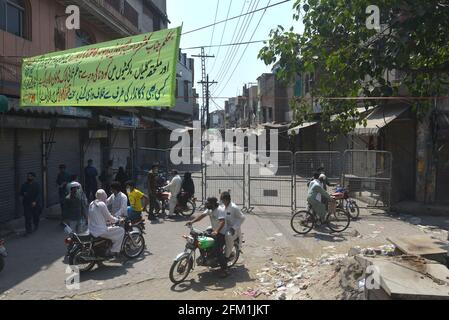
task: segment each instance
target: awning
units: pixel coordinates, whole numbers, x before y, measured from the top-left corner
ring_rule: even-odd
[[[293,135],[294,134],[298,135],[300,131],[300,130],[317,125],[319,123],[317,122],[306,122],[301,125],[293,128],[289,130],[289,135]]]
[[[365,113],[372,112],[376,107],[371,106],[367,108],[365,107],[359,107],[357,108],[357,112],[363,116]],[[335,121],[337,119],[338,115],[335,115],[331,116],[331,121]],[[354,119],[353,116],[352,119]]]
[[[166,120],[160,119],[155,119],[156,122],[161,126],[169,130],[170,131],[178,130],[187,131],[193,130],[193,128],[180,124]]]
[[[367,124],[366,128],[363,124],[358,124],[353,134],[356,135],[378,135],[380,130],[385,127],[396,119],[410,108],[407,106],[385,106],[375,109],[367,118]]]
[[[261,125],[264,127],[270,129],[275,129],[279,130],[286,129],[291,125],[289,124],[284,124],[270,123],[266,123]]]

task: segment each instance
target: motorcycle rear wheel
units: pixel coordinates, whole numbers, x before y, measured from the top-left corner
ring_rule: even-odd
[[[345,207],[346,211],[350,214],[351,218],[354,220],[358,219],[360,215],[360,209],[356,201],[352,200],[346,200]]]
[[[191,257],[187,255],[184,255],[180,260],[174,261],[170,269],[169,273],[169,277],[172,283],[176,285],[181,283],[185,281],[189,275],[191,271],[193,266],[193,262]],[[180,278],[175,277],[179,274]]]
[[[186,217],[190,217],[195,213],[196,207],[194,203],[190,200],[188,201],[187,201],[186,205],[180,212],[182,216]]]
[[[231,255],[230,260],[226,263],[228,264],[228,268],[230,268],[234,267],[237,263],[239,259],[240,255],[240,247],[238,243],[235,243]]]
[[[85,261],[81,256],[82,254],[86,254],[87,253],[80,248],[70,255],[69,260],[69,265],[78,267],[80,273],[81,272],[87,272],[91,270],[95,265],[95,261]],[[88,253],[89,255],[93,256],[93,252],[92,251]]]
[[[123,245],[123,253],[126,257],[130,259],[134,259],[140,256],[143,252],[145,248],[145,240],[142,234],[137,234],[139,235],[133,235],[133,239],[131,239],[131,235],[127,235]],[[137,244],[135,246],[132,240]]]

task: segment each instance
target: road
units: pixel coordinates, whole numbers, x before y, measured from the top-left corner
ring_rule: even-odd
[[[332,253],[346,253],[353,246],[369,247],[387,244],[386,237],[391,236],[422,234],[424,229],[399,218],[386,215],[380,212],[362,210],[362,220],[353,223],[347,231],[341,235],[332,235],[324,230],[320,232],[315,231],[306,237],[294,235],[289,225],[290,213],[286,210],[262,208],[256,208],[255,214],[248,215],[244,226],[245,240],[244,253],[242,259],[228,279],[219,279],[215,273],[200,267],[190,275],[187,282],[173,287],[168,278],[168,272],[174,257],[184,249],[184,240],[181,236],[187,232],[184,220],[174,221],[161,221],[157,223],[147,223],[146,241],[148,246],[144,256],[138,260],[106,265],[81,276],[80,290],[69,291],[65,285],[66,274],[64,232],[56,221],[44,220],[40,231],[27,238],[18,237],[8,240],[7,245],[9,256],[6,261],[6,268],[0,275],[0,300],[21,299],[160,299],[164,300],[179,299],[245,299],[245,296],[236,296],[235,290],[250,288],[256,279],[257,270],[274,257],[279,260],[298,257],[318,258],[332,247]],[[449,223],[443,218],[427,218],[418,223],[424,225],[434,225],[447,229]],[[438,229],[425,229],[443,240],[447,238],[447,233]],[[208,227],[206,222],[198,227]],[[402,216],[408,219],[412,217]]]

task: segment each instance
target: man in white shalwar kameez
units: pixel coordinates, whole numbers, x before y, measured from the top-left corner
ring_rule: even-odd
[[[124,237],[125,231],[122,227],[116,226],[107,226],[119,221],[120,220],[112,216],[107,207],[106,203],[107,199],[107,195],[105,191],[100,189],[96,194],[96,200],[91,203],[89,207],[88,222],[88,228],[91,235],[98,238],[103,238],[111,240],[113,244],[111,249],[111,253],[116,256],[120,253]]]

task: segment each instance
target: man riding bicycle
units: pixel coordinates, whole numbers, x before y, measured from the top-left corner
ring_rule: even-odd
[[[325,191],[319,178],[320,174],[315,174],[314,179],[309,185],[308,196],[307,200],[310,205],[315,213],[320,219],[321,223],[325,223],[327,213],[325,204],[322,203],[322,197],[328,201],[328,202],[333,201],[333,198]]]

